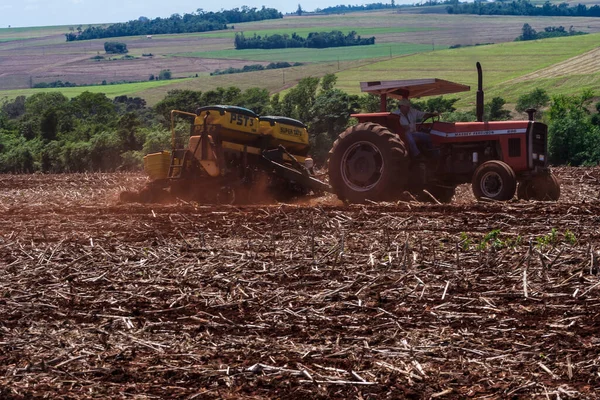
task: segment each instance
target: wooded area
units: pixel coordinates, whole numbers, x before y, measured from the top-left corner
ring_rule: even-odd
[[[236,33],[234,44],[236,49],[266,49],[289,48],[320,48],[353,46],[364,45],[371,45],[375,44],[375,37],[365,38],[361,38],[356,31],[352,31],[345,35],[341,31],[336,30],[329,32],[312,32],[305,38],[294,32],[291,36],[287,34],[281,35],[277,34],[261,36],[256,34],[249,38],[245,37],[243,32]]]
[[[489,15],[516,15],[539,16],[557,16],[592,17],[600,17],[600,5],[595,5],[589,8],[583,4],[579,4],[572,6],[565,2],[559,4],[546,1],[542,6],[538,6],[527,0],[486,2],[482,1],[464,2],[455,1],[451,0],[443,4],[449,4],[446,9],[449,14],[466,14]]]
[[[182,16],[178,14],[174,14],[167,18],[160,18],[150,19],[143,17],[123,23],[112,24],[106,27],[100,26],[90,26],[85,29],[79,27],[71,32],[65,34],[67,41],[82,40],[127,36],[161,34],[172,34],[202,32],[216,30],[229,29],[228,24],[283,18],[282,14],[275,9],[263,7],[259,10],[245,6],[240,9],[225,10],[217,12],[206,12],[201,9],[194,13],[187,13]]]
[[[0,172],[68,172],[134,170],[140,168],[142,159],[145,154],[170,148],[170,110],[175,109],[194,113],[198,106],[225,104],[247,107],[260,115],[280,115],[304,121],[308,126],[312,148],[311,154],[318,163],[323,164],[334,140],[349,124],[353,124],[350,114],[358,112],[374,112],[379,110],[379,98],[368,95],[349,95],[335,87],[336,75],[328,74],[321,78],[305,78],[283,96],[276,94],[271,97],[266,89],[252,88],[243,91],[235,87],[207,91],[173,90],[153,108],[146,107],[145,99],[122,96],[110,100],[103,94],[84,93],[71,99],[57,92],[39,93],[29,97],[21,96],[0,106]],[[549,124],[549,141],[550,161],[556,164],[584,165],[598,163],[600,155],[600,103],[592,104],[593,93],[589,92],[568,96],[551,96],[544,91],[537,90],[519,100],[517,110],[523,111],[531,106],[541,111],[537,116]],[[475,121],[475,110],[456,110],[453,105],[457,99],[447,98],[431,98],[425,101],[415,102],[415,107],[428,111],[442,112],[445,121]],[[501,120],[512,118],[503,98],[495,97],[486,102],[484,119],[489,120]],[[396,101],[389,101],[389,110],[396,108]],[[526,118],[522,113],[513,117]]]
[[[397,4],[392,0],[391,3],[371,3],[363,5],[339,5],[322,8],[316,8],[316,12],[328,14],[336,14],[365,11],[370,10],[400,9],[405,8],[423,8],[446,5],[445,11],[450,14],[502,15],[556,16],[600,17],[600,5],[595,5],[589,7],[584,4],[580,4],[572,5],[566,2],[558,3],[552,3],[548,0],[541,6],[534,4],[528,0],[500,1],[485,1],[479,0],[471,2],[455,0],[430,0],[414,4]]]

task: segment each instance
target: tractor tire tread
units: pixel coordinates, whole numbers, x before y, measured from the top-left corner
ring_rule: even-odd
[[[406,183],[408,164],[408,153],[405,145],[398,135],[391,132],[387,127],[371,122],[358,124],[345,130],[334,143],[329,153],[328,166],[330,184],[334,192],[341,200],[359,203],[369,200],[377,201],[395,199]],[[389,170],[384,172],[383,182],[378,183],[376,188],[367,192],[358,192],[354,191],[346,185],[341,177],[341,169],[340,165],[334,166],[331,160],[341,163],[337,159],[342,157],[338,153],[343,152],[345,146],[350,146],[355,136],[365,135],[380,151],[386,159],[385,164]]]

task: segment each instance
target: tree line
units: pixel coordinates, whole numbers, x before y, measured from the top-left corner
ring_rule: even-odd
[[[349,115],[359,112],[378,112],[380,105],[379,98],[368,94],[350,95],[335,87],[337,77],[333,73],[320,78],[314,77],[304,78],[284,95],[276,94],[271,97],[266,89],[252,88],[243,91],[237,87],[221,88],[204,92],[189,90],[172,90],[153,107],[147,107],[145,100],[138,97],[120,96],[110,100],[105,94],[85,92],[71,99],[57,92],[41,92],[28,97],[22,96],[0,104],[0,172],[68,172],[134,170],[140,169],[144,155],[170,148],[170,110],[176,109],[193,113],[200,105],[229,104],[248,108],[260,115],[280,115],[300,120],[307,123],[312,147],[311,154],[318,163],[324,164],[333,142],[342,131],[356,122]],[[589,92],[568,96],[550,96],[543,90],[537,89],[519,98],[516,118],[525,118],[525,110],[532,107],[539,110],[537,117],[549,125],[549,153],[551,163],[578,165],[599,163],[600,159],[600,102],[592,105],[593,93]],[[415,107],[428,111],[442,112],[444,121],[475,121],[475,110],[455,110],[456,98],[438,97],[414,102]],[[485,104],[485,120],[505,120],[513,117],[501,97],[495,97]],[[390,111],[397,108],[397,101],[392,100],[387,103]],[[180,130],[190,132],[182,125]]]
[[[543,39],[558,37],[584,35],[588,33],[580,31],[575,31],[572,25],[568,31],[562,26],[556,27],[553,26],[545,27],[543,32],[538,32],[529,25],[530,24],[525,23],[522,28],[522,35],[516,38],[515,41],[523,41]]]
[[[294,32],[291,36],[287,34],[275,34],[262,36],[255,34],[252,37],[246,38],[243,32],[236,33],[234,41],[235,48],[239,50],[244,49],[267,49],[290,48],[321,48],[365,45],[371,45],[375,43],[375,37],[363,38],[354,31],[352,31],[345,35],[340,31],[334,30],[330,32],[312,32],[305,38]]]
[[[361,5],[339,5],[322,8],[318,8],[314,11],[318,13],[333,14],[341,14],[351,12],[355,12],[377,10],[392,9],[397,7],[394,0],[392,0],[391,3],[372,3]]]
[[[282,13],[272,8],[263,7],[260,9],[244,6],[240,8],[235,8],[231,10],[224,10],[217,12],[206,12],[200,9],[195,12],[182,15],[174,14],[167,18],[160,18],[150,19],[143,17],[123,23],[112,24],[106,27],[100,26],[90,26],[84,30],[80,27],[70,32],[65,34],[67,42],[72,41],[127,36],[151,35],[156,34],[174,34],[200,32],[227,29],[229,24],[283,18]]]
[[[466,14],[489,15],[516,15],[539,16],[562,16],[585,17],[600,17],[600,6],[596,5],[589,7],[583,4],[578,4],[575,6],[570,6],[565,2],[558,4],[547,1],[542,6],[537,6],[528,0],[498,1],[490,2],[478,0],[471,2],[461,2],[455,0],[445,3],[451,3],[445,8],[449,14]]]
[[[429,0],[415,4],[408,4],[396,5],[394,0],[389,3],[373,3],[362,5],[339,5],[322,8],[324,9],[317,8],[314,12],[328,14],[338,14],[374,10],[380,10],[400,8],[430,7],[431,6],[446,5],[446,11],[450,14],[504,15],[554,16],[567,16],[600,17],[600,5],[594,5],[589,7],[584,4],[579,4],[572,6],[565,2],[559,3],[553,3],[546,1],[543,5],[539,6],[532,3],[528,0],[515,0],[511,1],[503,0],[494,1],[478,0],[471,2],[455,0]]]
[[[298,62],[292,64],[288,62],[272,62],[265,66],[261,64],[257,64],[245,65],[241,68],[230,67],[222,70],[218,69],[210,73],[211,76],[216,75],[220,75],[240,73],[267,70],[275,69],[288,68],[295,66],[301,66],[305,64]]]

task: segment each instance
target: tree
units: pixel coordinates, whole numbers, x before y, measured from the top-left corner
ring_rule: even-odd
[[[55,140],[58,132],[58,123],[59,119],[57,110],[53,108],[48,108],[44,113],[41,120],[40,125],[40,129],[42,138],[48,141]]]
[[[78,119],[88,121],[88,125],[95,124],[100,124],[103,128],[107,125],[112,126],[116,125],[116,105],[102,93],[93,93],[86,91],[71,99],[69,109]]]
[[[141,110],[145,109],[146,105],[145,99],[138,97],[129,97],[125,95],[121,95],[123,96],[118,96],[114,98],[113,103],[124,110],[125,112],[129,112],[137,110]]]
[[[420,102],[416,101],[412,101],[414,107],[422,111],[430,113],[436,112],[439,113],[450,113],[456,111],[454,104],[460,99],[456,98],[445,98],[442,96],[429,98],[425,101]]]
[[[13,101],[9,101],[2,104],[1,110],[5,113],[8,118],[13,119],[19,117],[25,113],[25,104],[26,96],[17,96]]]
[[[128,52],[128,51],[127,47],[125,43],[117,42],[105,42],[104,45],[105,52],[108,54],[124,54]]]
[[[162,122],[166,127],[170,126],[170,113],[173,109],[194,113],[199,106],[203,105],[202,98],[202,91],[185,90],[177,89],[169,91],[165,97],[154,106],[154,109],[158,115],[162,117]]]
[[[331,90],[321,92],[316,98],[311,111],[312,116],[311,123],[311,127],[316,132],[326,132],[333,140],[344,130],[351,113],[359,109],[360,103],[357,96],[351,96],[344,92],[338,89],[329,89]]]
[[[51,107],[59,108],[68,105],[69,99],[60,92],[43,92],[39,93],[36,93],[26,98],[25,102],[26,118],[37,117],[41,116],[45,111],[47,109]]]
[[[537,37],[537,32],[527,23],[525,23],[522,28],[522,35],[517,39],[522,41],[535,40]]]
[[[594,125],[600,127],[600,102],[597,102],[595,106],[595,108],[597,112],[596,114],[592,115],[591,122]]]
[[[298,4],[298,7],[296,13],[299,17],[300,16],[304,13],[303,12],[302,8],[300,4]]]
[[[311,113],[310,111],[314,103],[319,83],[319,78],[307,77],[300,80],[298,84],[287,93],[284,97],[281,110],[283,115],[303,121],[309,121],[311,118]]]
[[[158,79],[161,80],[167,80],[171,79],[172,75],[170,69],[164,69],[162,70],[161,70],[158,76]]]
[[[490,102],[486,104],[484,108],[486,116],[486,120],[491,121],[506,120],[510,119],[511,115],[510,111],[503,108],[506,103],[504,99],[500,97],[494,97]]]
[[[515,108],[517,112],[525,113],[527,109],[536,109],[535,118],[540,119],[542,115],[542,108],[547,107],[550,101],[550,97],[545,90],[540,88],[536,88],[531,92],[523,95],[518,98],[517,103]]]
[[[77,32],[70,32],[65,34],[67,41],[129,36],[134,36],[171,33],[188,33],[227,29],[229,23],[248,22],[269,19],[283,18],[282,14],[275,9],[263,7],[260,10],[244,6],[231,10],[222,10],[218,12],[205,12],[201,9],[184,15],[174,14],[167,18],[148,19],[143,17],[124,23],[118,23],[107,26],[90,26],[82,31],[80,26]]]
[[[118,135],[121,148],[126,151],[135,150],[140,150],[142,146],[138,141],[136,135],[137,131],[140,127],[141,123],[135,114],[130,112],[121,117],[119,120],[117,133]]]
[[[368,94],[361,95],[358,100],[359,102],[359,107],[362,112],[371,113],[380,111],[381,104],[380,97],[376,95]],[[393,110],[391,107],[389,111]]]
[[[310,123],[311,139],[311,153],[315,160],[319,163],[325,162],[328,152],[337,136],[346,128],[350,117],[350,114],[360,109],[361,103],[359,96],[354,95],[352,96],[334,87],[337,77],[333,74],[326,74],[321,82],[321,90],[315,99],[311,109],[310,108],[311,119],[306,121]]]
[[[336,83],[337,81],[337,77],[336,75],[332,73],[328,73],[322,78],[321,83],[321,87],[323,91],[326,91],[331,90]]]
[[[268,113],[269,109],[269,93],[267,89],[261,88],[249,88],[238,96],[237,105],[253,110],[256,113],[260,115],[264,115]]]
[[[554,96],[548,111],[549,123],[549,135],[548,148],[551,162],[557,164],[569,164],[573,165],[590,164],[597,164],[600,160],[600,129],[592,124],[590,120],[588,108],[594,95],[591,91],[585,91],[580,95],[568,96],[564,95]]]

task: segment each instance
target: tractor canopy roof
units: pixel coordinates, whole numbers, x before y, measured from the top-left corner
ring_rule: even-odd
[[[393,98],[415,98],[427,96],[433,96],[461,92],[470,90],[469,86],[435,78],[429,78],[425,79],[399,80],[361,82],[361,91],[375,95],[386,95]]]

